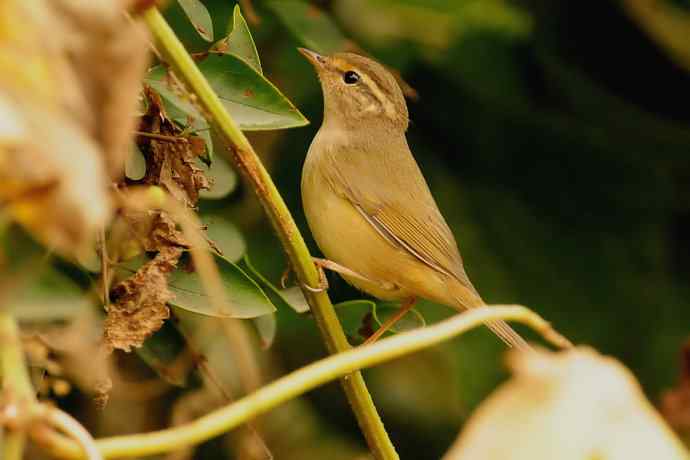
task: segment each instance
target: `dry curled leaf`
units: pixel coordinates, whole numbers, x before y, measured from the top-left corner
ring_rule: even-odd
[[[168,274],[175,269],[184,248],[173,246],[162,247],[152,260],[142,266],[134,275],[119,283],[111,291],[113,303],[107,307],[108,316],[105,321],[104,330],[105,342],[111,347],[129,352],[132,348],[141,346],[145,339],[160,328],[165,320],[169,317],[170,313],[167,303],[175,296],[168,289]]]
[[[203,140],[197,136],[186,134],[173,122],[168,118],[162,108],[160,98],[151,90],[145,91],[149,102],[149,112],[142,119],[140,130],[157,136],[157,138],[141,137],[138,144],[146,159],[146,176],[141,180],[146,184],[163,186],[174,198],[188,206],[193,207],[199,199],[199,191],[210,189],[210,183],[197,163],[198,158],[205,153],[205,145]]]
[[[511,354],[510,365],[516,375],[482,403],[444,459],[449,460],[481,459],[486,460],[612,460],[687,459],[687,452],[646,398],[634,377],[623,365],[588,348],[579,348],[557,353],[540,351],[533,353]]]
[[[150,252],[156,252],[163,247],[176,246],[187,248],[188,244],[182,233],[166,212],[156,210],[144,211],[122,210],[120,217],[112,224],[109,249],[110,256],[118,260],[127,260],[138,255],[143,251]]]

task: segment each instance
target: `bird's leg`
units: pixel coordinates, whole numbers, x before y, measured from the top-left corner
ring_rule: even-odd
[[[327,269],[338,273],[344,275],[367,282],[378,284],[374,281],[361,274],[330,260],[326,259],[318,258],[313,258],[315,265],[321,269]]]
[[[371,344],[378,340],[382,335],[396,323],[405,316],[410,309],[415,305],[417,298],[413,296],[403,301],[397,313],[389,318],[383,325],[368,338],[363,342],[363,345]]]
[[[312,257],[314,263],[319,271],[320,281],[320,285],[317,289],[310,286],[303,286],[308,290],[315,292],[321,292],[328,289],[328,283],[324,271],[324,269],[330,270],[346,276],[366,282],[379,285],[382,289],[392,290],[396,289],[395,285],[388,283],[373,280],[353,270],[327,259]]]

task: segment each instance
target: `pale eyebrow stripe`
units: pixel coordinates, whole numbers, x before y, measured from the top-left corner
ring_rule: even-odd
[[[381,89],[379,85],[374,80],[370,78],[364,73],[360,71],[359,73],[362,79],[374,96],[381,104],[384,108],[384,112],[391,118],[395,118],[396,112],[394,106],[386,95]]]
[[[385,114],[392,119],[396,119],[396,111],[395,107],[390,100],[382,90],[378,83],[369,77],[366,72],[352,65],[341,66],[339,61],[334,66],[338,71],[343,72],[350,70],[357,72],[373,95],[379,102],[383,106]]]

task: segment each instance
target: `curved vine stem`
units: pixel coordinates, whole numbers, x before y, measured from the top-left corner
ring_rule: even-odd
[[[285,203],[249,142],[225,108],[173,31],[156,8],[151,8],[142,13],[142,18],[155,38],[159,52],[196,98],[210,124],[216,129],[226,146],[220,153],[234,163],[242,175],[253,187],[280,240],[301,285],[319,286],[319,277],[307,247]],[[379,460],[391,460],[399,458],[378,414],[361,373],[355,372],[340,381],[372,453]],[[303,289],[329,353],[338,353],[351,349],[327,293],[316,293]]]
[[[0,310],[0,375],[2,379],[2,400],[4,406],[0,415],[0,419],[6,426],[0,428],[4,430],[0,454],[0,458],[7,460],[22,460],[26,437],[22,421],[28,419],[27,413],[36,400],[28,372],[21,344],[17,323],[8,312]]]
[[[102,460],[103,457],[93,438],[90,434],[80,423],[67,413],[56,408],[46,406],[42,406],[40,413],[42,420],[46,422],[50,425],[69,435],[79,446],[82,452],[85,456],[87,460]]]
[[[551,328],[549,324],[531,310],[521,306],[492,306],[474,309],[454,316],[434,325],[395,335],[370,345],[362,346],[323,359],[278,379],[247,396],[184,425],[154,432],[100,439],[96,443],[104,458],[115,458],[136,457],[163,453],[200,443],[219,435],[283,403],[329,381],[348,375],[362,368],[369,367],[433,346],[463,333],[486,322],[500,319],[518,321],[526,324],[542,334],[544,338],[560,348],[568,342]],[[52,454],[69,459],[84,459],[80,446],[65,438],[43,430],[36,430],[31,432],[34,440],[48,449]]]

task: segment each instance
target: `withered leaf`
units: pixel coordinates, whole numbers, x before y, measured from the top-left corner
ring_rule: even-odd
[[[107,316],[104,326],[104,334],[106,343],[111,347],[129,352],[134,347],[140,347],[146,338],[159,329],[163,323],[171,314],[166,303],[175,297],[168,289],[168,274],[176,268],[184,249],[176,246],[167,246],[161,248],[157,255],[150,261],[145,264],[132,276],[116,285],[111,291],[113,302],[107,309]]]
[[[210,189],[210,184],[196,160],[205,153],[205,141],[197,136],[185,134],[173,121],[169,120],[161,107],[160,99],[152,90],[146,90],[145,94],[149,100],[149,112],[142,120],[141,130],[161,136],[157,139],[142,136],[139,141],[139,146],[144,154],[147,162],[146,174],[142,181],[147,184],[163,186],[174,197],[186,205],[192,207],[196,204],[199,198],[199,191]]]

